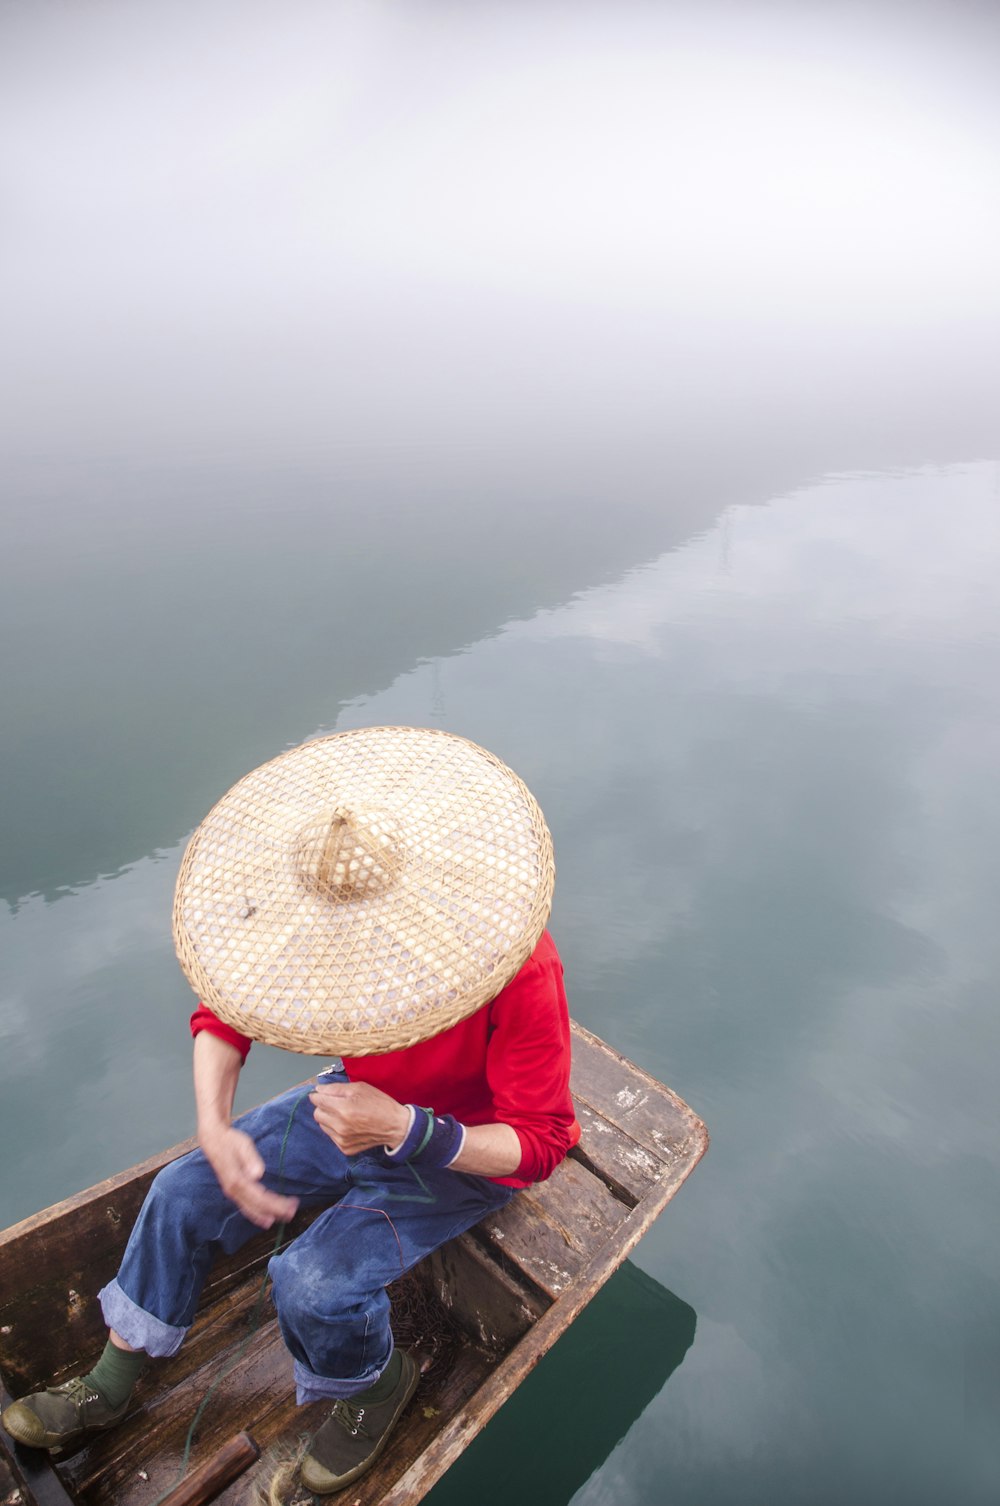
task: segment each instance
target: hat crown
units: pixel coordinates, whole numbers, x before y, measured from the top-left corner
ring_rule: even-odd
[[[305,887],[331,903],[346,903],[380,895],[395,884],[403,870],[404,856],[398,826],[384,813],[361,807],[336,806],[313,818],[301,828],[295,846],[295,862],[299,878]]]

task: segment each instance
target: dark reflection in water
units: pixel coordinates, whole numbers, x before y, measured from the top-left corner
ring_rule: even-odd
[[[431,1506],[457,1506],[473,1497],[484,1506],[501,1506],[525,1495],[525,1475],[530,1476],[530,1500],[567,1502],[618,1445],[683,1360],[695,1337],[696,1315],[690,1307],[628,1261],[601,1290],[577,1320],[427,1498]]]
[[[130,466],[36,478],[12,507],[15,547],[0,566],[3,606],[17,650],[0,667],[6,712],[0,737],[8,788],[8,834],[0,864],[3,895],[12,901],[37,889],[53,897],[63,888],[116,870],[146,852],[173,845],[242,771],[334,719],[341,703],[382,688],[421,659],[453,651],[494,631],[506,620],[558,605],[582,586],[618,576],[634,562],[712,524],[720,502],[704,483],[672,499],[670,470],[648,449],[646,474],[636,457],[521,455],[483,446],[357,454],[352,462],[287,460],[285,466],[161,467],[149,475]]]

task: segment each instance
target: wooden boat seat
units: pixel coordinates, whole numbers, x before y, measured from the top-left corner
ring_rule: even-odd
[[[629,1253],[702,1156],[709,1142],[704,1124],[677,1096],[581,1027],[574,1025],[573,1094],[582,1131],[581,1143],[548,1181],[523,1192],[498,1214],[437,1252],[393,1290],[406,1344],[412,1342],[426,1365],[416,1397],[377,1467],[348,1492],[350,1506],[411,1506],[421,1499]],[[0,1502],[17,1489],[24,1506],[151,1506],[179,1477],[186,1438],[199,1404],[213,1386],[189,1457],[193,1469],[245,1428],[265,1454],[216,1498],[230,1506],[249,1500],[251,1483],[270,1472],[272,1447],[313,1431],[326,1412],[323,1403],[300,1409],[293,1402],[290,1361],[261,1288],[274,1237],[265,1235],[214,1270],[189,1338],[177,1357],[157,1363],[136,1391],[136,1408],[119,1427],[61,1462],[16,1446],[0,1429]],[[0,1374],[7,1399],[76,1373],[81,1357],[99,1353],[105,1332],[95,1293],[114,1272],[145,1191],[159,1168],[191,1147],[188,1142],[25,1221],[0,1236]]]

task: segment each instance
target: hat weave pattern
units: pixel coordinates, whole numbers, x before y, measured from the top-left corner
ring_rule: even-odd
[[[539,807],[523,782],[501,760],[467,740],[437,729],[366,728],[315,739],[278,757],[242,778],[215,806],[193,835],[183,858],[175,892],[173,927],[178,959],[194,990],[224,1022],[259,1041],[309,1054],[367,1055],[402,1049],[445,1030],[493,998],[527,960],[545,927],[554,888],[553,844]]]

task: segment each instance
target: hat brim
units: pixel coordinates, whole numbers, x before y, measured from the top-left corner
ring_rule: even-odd
[[[547,922],[554,884],[553,842],[538,805],[523,781],[495,756],[466,739],[438,729],[368,728],[321,737],[281,755],[241,779],[216,805],[193,834],[183,858],[175,892],[173,927],[178,959],[194,990],[224,1022],[256,1040],[307,1054],[370,1055],[401,1049],[446,1030],[496,996],[530,956]],[[340,844],[335,850],[323,836],[332,823]]]

